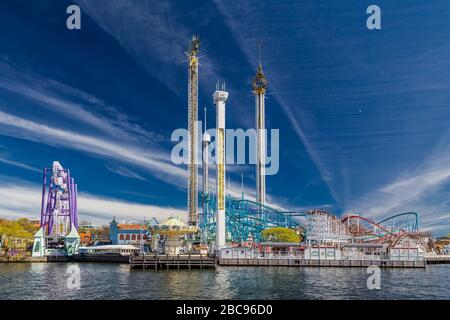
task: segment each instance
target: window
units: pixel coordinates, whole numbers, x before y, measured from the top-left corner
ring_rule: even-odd
[[[128,233],[126,236],[126,240],[130,240],[130,235]]]
[[[120,234],[119,238],[120,240],[124,240],[124,234]]]
[[[136,240],[136,236],[134,233],[131,237],[132,240]]]

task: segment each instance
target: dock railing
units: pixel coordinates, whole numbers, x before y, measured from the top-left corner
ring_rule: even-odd
[[[133,269],[141,268],[139,269],[169,269],[174,268],[179,269],[186,268],[190,269],[194,268],[199,269],[214,268],[216,265],[216,261],[215,257],[209,255],[199,254],[190,254],[176,254],[172,255],[168,254],[148,254],[132,256],[130,258],[130,267]]]

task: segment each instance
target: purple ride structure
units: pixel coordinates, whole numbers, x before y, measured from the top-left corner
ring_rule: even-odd
[[[49,237],[64,237],[69,234],[73,225],[77,230],[78,226],[77,203],[77,186],[70,174],[70,170],[64,169],[58,161],[53,161],[53,168],[45,168],[43,172],[43,179],[42,200],[40,225],[44,230],[44,234]],[[48,182],[46,178],[50,175]]]
[[[68,169],[64,169],[58,161],[54,161],[52,167],[43,169],[43,183],[41,209],[40,228],[34,237],[33,256],[46,256],[56,254],[72,255],[78,251],[79,242],[78,227],[77,196],[77,186]]]

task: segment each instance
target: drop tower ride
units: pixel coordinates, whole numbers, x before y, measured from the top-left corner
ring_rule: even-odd
[[[261,205],[265,205],[265,196],[266,192],[265,183],[265,167],[266,145],[265,115],[265,94],[268,84],[268,82],[264,75],[261,60],[261,42],[259,45],[259,63],[257,71],[252,83],[252,87],[255,97],[256,119],[257,146],[256,165],[256,200]]]
[[[220,88],[218,83],[216,90],[213,95],[214,102],[216,106],[216,168],[217,172],[216,181],[217,185],[216,190],[217,197],[216,204],[216,247],[219,249],[225,246],[226,242],[225,195],[225,120],[225,103],[228,97],[229,93],[225,91],[225,86],[223,83]]]
[[[188,225],[193,226],[198,226],[198,144],[198,66],[198,57],[200,42],[199,36],[192,36],[191,45],[188,53],[187,54],[189,58],[189,72],[188,95],[188,129],[189,133],[188,144],[188,177]]]

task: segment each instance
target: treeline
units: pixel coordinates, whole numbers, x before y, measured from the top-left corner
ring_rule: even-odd
[[[20,218],[22,219],[14,220],[0,219],[0,262],[21,261],[26,260],[32,245],[34,233],[38,230],[39,226],[37,226],[31,221],[25,218]]]
[[[16,220],[8,220],[0,218],[0,235],[9,238],[13,238],[32,239],[35,233],[38,229],[33,222],[25,218],[23,218]]]

